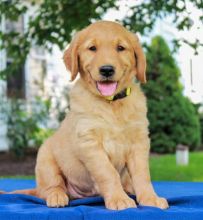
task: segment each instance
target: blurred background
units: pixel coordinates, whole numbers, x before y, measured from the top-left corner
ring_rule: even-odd
[[[89,24],[98,20],[106,20],[117,21],[133,32],[138,34],[143,45],[147,59],[147,75],[148,83],[141,86],[148,99],[148,117],[150,122],[151,152],[150,165],[152,180],[199,181],[203,181],[203,0],[197,0],[106,0],[62,0],[58,1],[46,0],[1,0],[0,5],[0,133],[0,178],[10,177],[14,178],[34,178],[34,169],[37,150],[45,139],[55,131],[69,109],[69,91],[74,83],[69,83],[70,75],[66,70],[62,60],[63,52],[76,32]]]

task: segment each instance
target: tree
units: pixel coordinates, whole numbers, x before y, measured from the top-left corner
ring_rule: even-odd
[[[141,3],[131,7],[129,9],[130,12],[123,20],[124,25],[128,27],[129,29],[138,31],[142,34],[146,34],[153,29],[153,28],[158,18],[163,20],[169,16],[172,21],[172,25],[176,27],[179,30],[190,30],[194,23],[193,17],[193,13],[191,12],[191,8],[199,9],[199,12],[195,14],[203,24],[203,1],[193,0],[187,0],[189,1],[181,0],[173,0],[169,1],[161,0],[147,0],[145,1],[141,1]],[[203,46],[203,42],[200,42],[198,38],[193,42],[188,41],[186,36],[186,38],[172,40],[174,41],[175,46],[179,47],[181,42],[184,42],[193,48],[197,54],[197,49],[199,46]]]
[[[33,43],[46,49],[51,50],[53,44],[58,45],[60,49],[64,49],[68,42],[69,42],[74,31],[78,31],[91,23],[92,21],[101,19],[101,16],[110,8],[115,8],[115,0],[100,0],[96,1],[92,0],[82,0],[78,1],[72,0],[64,0],[56,1],[50,0],[34,1],[11,0],[13,1],[5,0],[0,3],[1,18],[0,16],[1,21],[3,18],[15,22],[27,11],[29,6],[28,2],[33,5],[36,9],[32,16],[30,16],[27,28],[24,33],[16,31],[6,32],[0,31],[0,44],[1,42],[0,49],[6,49],[7,56],[13,60],[12,64],[0,73],[0,77],[6,77],[6,75],[13,72],[25,61],[27,54],[28,54]]]
[[[201,145],[203,148],[203,112],[200,112],[199,114],[200,120],[201,134]]]
[[[164,39],[159,36],[157,36],[152,39],[151,45],[147,47],[147,58],[148,66],[147,70],[148,82],[144,87],[144,90],[148,99],[148,115],[150,123],[150,132],[152,144],[152,151],[160,153],[173,152],[178,144],[184,144],[189,146],[191,151],[195,149],[200,145],[200,127],[198,115],[193,105],[188,98],[184,97],[182,93],[182,87],[179,81],[180,71],[174,59],[171,54],[171,52]]]
[[[95,20],[101,19],[103,14],[110,8],[118,8],[118,4],[119,0],[82,0],[78,1],[74,0],[62,0],[58,1],[48,0],[43,0],[39,1],[35,0],[30,1],[16,0],[3,0],[0,4],[1,15],[0,19],[5,18],[13,21],[17,21],[20,15],[26,12],[28,8],[26,3],[30,2],[37,7],[33,16],[30,18],[27,29],[24,33],[19,33],[15,31],[8,33],[4,33],[0,31],[0,44],[1,42],[0,49],[6,49],[8,56],[13,60],[12,64],[3,71],[0,72],[0,77],[4,77],[8,74],[13,72],[25,61],[26,57],[29,52],[33,42],[37,45],[51,49],[50,45],[57,44],[62,50],[70,40],[72,33],[84,27]],[[174,24],[178,30],[189,29],[192,27],[193,23],[192,16],[187,10],[187,4],[190,3],[197,9],[203,9],[203,0],[178,0],[167,1],[163,0],[148,0],[146,1],[141,1],[136,3],[136,6],[129,7],[130,15],[127,16],[121,21],[126,27],[135,32],[139,32],[142,34],[148,34],[153,28],[157,18],[163,19],[170,15],[174,20]],[[181,40],[193,47],[196,50],[198,46],[203,44],[198,40],[189,43],[186,38]],[[199,20],[203,22],[203,11],[200,11]],[[174,39],[174,44],[179,45],[179,39]]]

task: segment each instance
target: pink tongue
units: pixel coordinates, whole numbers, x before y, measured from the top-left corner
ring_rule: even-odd
[[[106,83],[98,82],[97,83],[97,87],[100,92],[103,96],[112,96],[115,91],[117,86],[117,82]]]

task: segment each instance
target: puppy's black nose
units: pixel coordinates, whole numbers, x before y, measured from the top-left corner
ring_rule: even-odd
[[[109,65],[103,65],[105,66],[101,66],[99,70],[101,75],[105,77],[110,77],[114,75],[115,71],[113,66]]]

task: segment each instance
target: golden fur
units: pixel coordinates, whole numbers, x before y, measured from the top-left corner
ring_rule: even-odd
[[[147,110],[145,97],[138,84],[133,83],[135,75],[139,81],[145,82],[145,67],[146,69],[145,57],[136,35],[132,34],[119,24],[113,22],[101,21],[91,25],[77,34],[64,54],[64,61],[67,67],[71,72],[73,81],[79,72],[80,77],[75,84],[70,94],[70,103],[71,109],[59,128],[54,135],[47,140],[41,147],[38,154],[36,168],[36,178],[37,182],[36,195],[45,199],[49,207],[62,207],[68,204],[69,199],[101,194],[100,195],[104,197],[105,205],[108,209],[118,210],[130,207],[136,207],[135,201],[129,197],[126,193],[136,194],[137,202],[143,205],[155,206],[164,209],[168,207],[167,201],[163,198],[159,198],[154,191],[151,185],[148,162],[150,143],[148,135],[148,121],[146,117]],[[109,102],[101,95],[96,86],[96,82],[102,79],[97,69],[104,64],[110,64],[115,67],[115,74],[113,79],[119,83],[115,92],[116,93],[129,86],[133,89],[130,96],[115,101]],[[124,46],[125,50],[119,52],[115,49],[120,45]],[[88,49],[92,46],[96,46],[98,50],[92,51]],[[33,191],[25,190],[24,193],[33,193]]]

